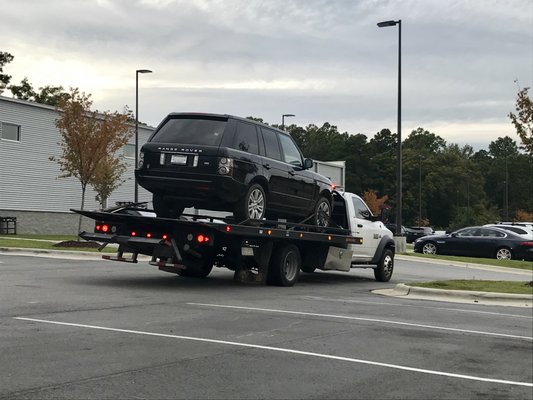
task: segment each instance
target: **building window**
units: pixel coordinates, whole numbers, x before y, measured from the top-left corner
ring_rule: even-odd
[[[20,128],[22,128],[18,125],[6,123],[0,123],[1,133],[1,137],[2,139],[15,141],[20,141]]]
[[[135,145],[133,144],[126,144],[124,147],[124,151],[123,153],[125,158],[130,158],[134,159],[135,157]]]

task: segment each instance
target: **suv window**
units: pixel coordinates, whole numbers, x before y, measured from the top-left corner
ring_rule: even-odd
[[[282,159],[278,141],[276,132],[265,128],[261,128],[265,144],[266,156],[273,159],[280,160]]]
[[[478,236],[478,228],[466,228],[457,232],[457,235],[463,237]]]
[[[186,117],[184,118],[174,118],[170,119],[158,130],[150,141],[154,142],[187,144],[206,145],[219,146],[227,121],[226,119],[213,119]]]
[[[478,236],[487,237],[505,237],[505,234],[501,232],[491,229],[484,228],[480,228],[478,234]]]
[[[352,200],[354,207],[356,217],[364,219],[365,218],[372,214],[371,213],[363,202],[363,201],[358,198],[354,197],[353,196]]]
[[[253,125],[238,121],[237,124],[237,130],[235,136],[233,148],[239,150],[255,154],[259,154],[259,145],[256,127]]]
[[[290,136],[283,134],[279,134],[279,137],[281,144],[285,161],[290,164],[296,166],[302,166],[302,157],[297,147]]]

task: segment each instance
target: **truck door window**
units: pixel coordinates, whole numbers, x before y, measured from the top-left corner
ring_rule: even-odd
[[[364,203],[363,201],[358,198],[354,197],[353,196],[352,200],[355,212],[355,216],[358,218],[364,219],[370,217],[368,216],[372,215],[368,208]]]

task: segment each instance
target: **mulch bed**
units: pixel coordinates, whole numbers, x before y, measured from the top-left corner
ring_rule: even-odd
[[[89,241],[85,241],[67,240],[69,241],[64,241],[57,243],[52,246],[57,247],[78,248],[96,248],[100,247],[100,244],[96,242]]]

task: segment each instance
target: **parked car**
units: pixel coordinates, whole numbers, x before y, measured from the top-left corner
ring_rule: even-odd
[[[396,228],[397,228],[396,224],[392,223],[385,223],[386,227],[396,236]],[[402,225],[401,230],[401,236],[406,236],[406,227]]]
[[[524,225],[520,225],[492,224],[487,224],[483,226],[486,227],[494,227],[510,231],[519,235],[525,239],[529,240],[533,240],[533,229],[528,227]]]
[[[406,242],[408,243],[412,243],[417,239],[421,237],[434,234],[434,230],[430,227],[410,227],[406,228]]]
[[[227,115],[196,113],[171,113],[162,122],[141,150],[138,167],[135,172],[138,183],[153,194],[153,208],[159,217],[178,218],[183,212],[184,208],[191,207],[217,211],[231,211],[237,221],[268,218],[272,219],[283,218],[325,226],[329,223],[332,210],[332,184],[329,179],[312,171],[313,161],[304,157],[289,134],[255,121]]]
[[[533,241],[529,241],[516,234],[499,228],[478,226],[474,226],[461,229],[450,234],[425,236],[416,240],[414,244],[414,251],[419,253],[430,254],[441,254],[502,259],[518,259],[533,260]]]

